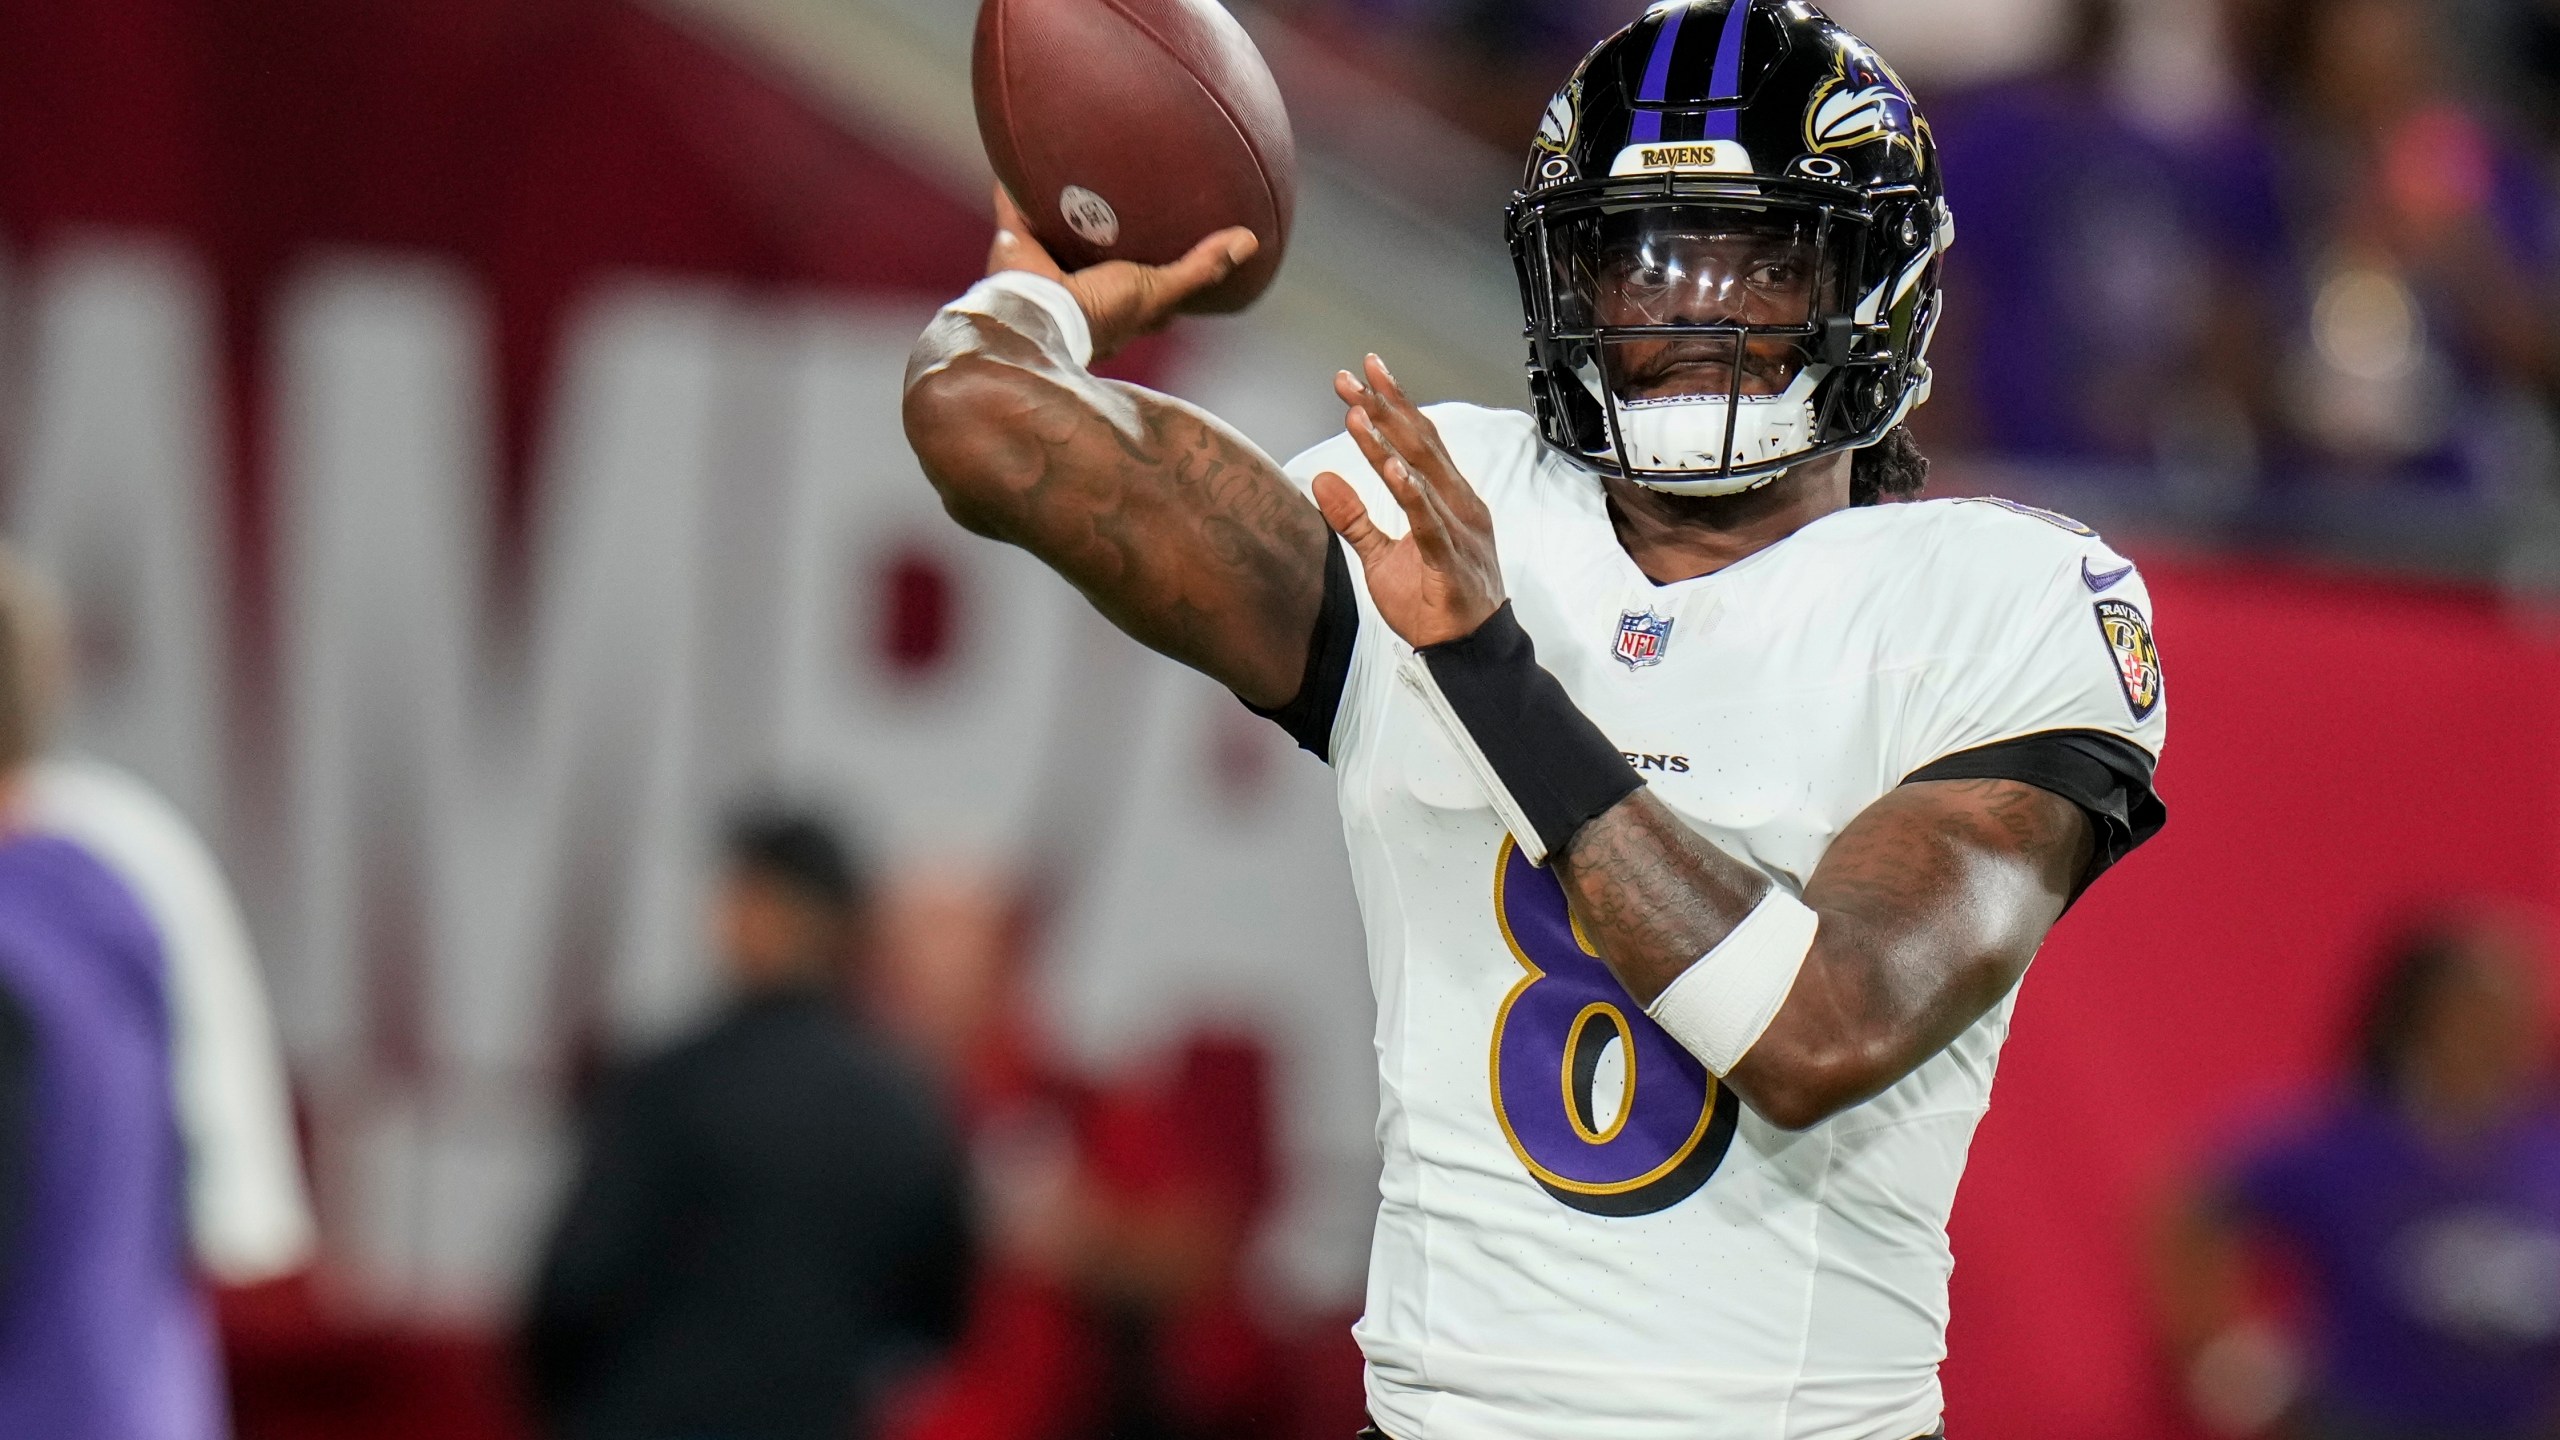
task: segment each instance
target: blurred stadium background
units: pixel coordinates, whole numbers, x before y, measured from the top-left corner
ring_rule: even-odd
[[[704,919],[718,815],[741,794],[783,794],[842,818],[875,858],[884,898],[860,1002],[936,1060],[970,1128],[991,1226],[1107,1211],[1141,1233],[1206,1193],[1234,1222],[1175,1293],[1155,1354],[1231,1435],[1346,1438],[1357,1421],[1357,1314],[1374,1171],[1366,973],[1325,771],[1208,684],[1134,649],[1038,566],[945,523],[899,435],[896,385],[921,322],[976,275],[987,233],[962,0],[0,0],[0,466],[8,537],[68,595],[77,687],[65,743],[144,775],[207,833],[240,891],[277,1014],[322,1240],[307,1272],[219,1296],[242,1437],[530,1437],[511,1341],[587,1087],[611,1059],[691,1025],[716,998]],[[2560,900],[2560,235],[2560,6],[2523,0],[1843,0],[1833,10],[1896,57],[1934,116],[1960,226],[1936,404],[1923,416],[1941,493],[2008,494],[2092,521],[2146,564],[2180,720],[2161,783],[2175,823],[2064,922],[2038,965],[1958,1210],[1951,1404],[1963,1440],[2198,1434],[2142,1259],[2161,1207],[2226,1144],[2332,1076],[2380,935],[2425,906]],[[1271,0],[1238,6],[1288,93],[1305,156],[1301,229],[1281,285],[1248,317],[1181,327],[1119,362],[1290,454],[1339,426],[1323,377],[1374,348],[1422,395],[1520,404],[1517,297],[1496,219],[1544,96],[1636,0]],[[911,1387],[892,1433],[1010,1440],[1108,1433],[1092,1391],[1132,1248],[1047,1271],[1005,1240],[958,1359]]]

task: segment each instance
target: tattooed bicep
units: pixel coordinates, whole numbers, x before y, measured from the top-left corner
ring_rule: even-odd
[[[930,334],[920,349],[945,353],[910,370],[907,430],[928,475],[963,525],[1030,551],[1075,586],[1110,620],[1142,643],[1202,671],[1256,703],[1277,707],[1292,698],[1304,672],[1322,592],[1329,533],[1315,508],[1260,449],[1207,412],[1136,386],[1097,380],[1005,327],[981,325]]]
[[[1933,808],[1943,815],[1947,825],[1961,829],[1972,843],[2040,865],[2064,862],[2073,874],[2086,861],[2093,837],[2088,815],[2077,804],[2053,792],[2019,780],[1984,778],[1921,782],[1900,787],[1915,804]]]
[[[1808,885],[1808,900],[1854,913],[1909,916],[1934,911],[1978,911],[1986,905],[2038,916],[2037,934],[2059,914],[2092,856],[2095,834],[2088,816],[2072,801],[2024,782],[2001,778],[1915,782],[1898,787],[1869,806],[1839,834]]]

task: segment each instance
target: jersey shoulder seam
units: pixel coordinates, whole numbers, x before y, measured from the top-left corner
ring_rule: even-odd
[[[1906,508],[1929,515],[1948,524],[1961,524],[1995,531],[2049,535],[2061,547],[2093,543],[2105,544],[2103,535],[2095,529],[2065,516],[1991,496],[1947,496],[1906,503]],[[2069,528],[2065,521],[2080,528]]]

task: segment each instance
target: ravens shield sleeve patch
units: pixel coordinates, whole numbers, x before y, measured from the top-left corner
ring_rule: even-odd
[[[2124,695],[2135,721],[2145,720],[2158,708],[2162,695],[2162,671],[2157,649],[2147,620],[2133,604],[2122,600],[2109,599],[2096,602],[2096,617],[2115,664]]]

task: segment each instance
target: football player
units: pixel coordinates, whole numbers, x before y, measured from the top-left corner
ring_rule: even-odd
[[[1993,500],[1912,502],[1926,465],[1900,425],[1924,395],[1950,218],[1927,125],[1880,57],[1801,0],[1665,0],[1589,56],[1549,110],[1507,221],[1527,309],[1535,414],[1412,403],[1377,356],[1334,378],[1349,429],[1285,468],[1181,400],[1088,375],[1087,360],[1158,324],[1251,251],[1251,236],[1228,231],[1160,270],[1115,263],[1061,275],[1007,204],[988,279],[938,316],[913,353],[904,415],[921,462],[960,523],[1041,555],[1132,636],[1219,679],[1334,765],[1377,987],[1384,1174],[1361,1340],[1373,1421],[1392,1440],[1910,1439],[1938,1429],[1951,1260],[1944,1226],[2022,977],[2048,929],[2085,886],[2162,824],[2151,781],[2166,719],[2147,592],[2134,567],[2073,521]]]

